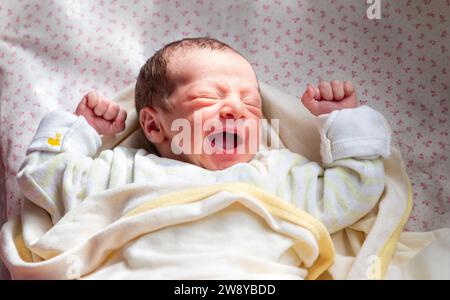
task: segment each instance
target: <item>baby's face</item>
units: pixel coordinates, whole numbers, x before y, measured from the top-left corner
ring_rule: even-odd
[[[163,128],[167,135],[167,140],[171,142],[173,148],[174,138],[181,137],[178,125],[172,132],[171,127],[174,121],[178,119],[188,120],[191,130],[191,151],[185,151],[176,158],[212,170],[221,170],[238,163],[248,162],[253,158],[259,144],[258,136],[259,132],[259,120],[262,115],[262,103],[258,88],[258,83],[254,70],[246,59],[234,52],[227,50],[192,49],[187,51],[181,51],[171,59],[170,66],[175,83],[175,87],[168,100],[171,108],[169,112],[158,110]],[[199,152],[194,152],[195,148]]]

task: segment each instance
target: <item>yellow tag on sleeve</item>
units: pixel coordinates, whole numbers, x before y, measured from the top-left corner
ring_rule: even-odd
[[[54,138],[52,137],[48,138],[48,144],[52,146],[59,146],[60,144],[61,135],[60,133],[56,133],[55,137]]]

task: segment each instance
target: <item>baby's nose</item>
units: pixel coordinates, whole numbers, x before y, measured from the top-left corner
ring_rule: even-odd
[[[244,118],[244,112],[242,103],[240,99],[238,98],[229,98],[224,101],[222,106],[220,110],[220,114],[221,118],[228,119],[239,119]]]

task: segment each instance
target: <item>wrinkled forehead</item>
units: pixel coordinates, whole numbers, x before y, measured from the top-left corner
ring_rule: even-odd
[[[168,59],[168,67],[172,80],[178,83],[186,83],[195,80],[213,77],[227,79],[235,78],[246,81],[250,81],[258,86],[256,74],[250,63],[242,56],[233,50],[228,48],[216,50],[188,47],[190,48],[184,48],[172,50],[169,54]]]

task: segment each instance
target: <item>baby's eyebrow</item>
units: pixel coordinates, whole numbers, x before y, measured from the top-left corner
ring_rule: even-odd
[[[256,86],[247,86],[241,89],[244,91],[252,91],[260,93],[259,92],[259,88]]]
[[[212,89],[217,90],[217,87],[216,87],[212,85],[201,84],[197,84],[197,85],[192,86],[188,88],[186,92],[187,94],[197,92],[201,92],[206,90],[211,91]]]
[[[260,92],[258,87],[252,86],[247,86],[249,87],[245,87],[241,89],[241,94],[254,94],[260,96]]]
[[[226,92],[228,89],[228,87],[219,82],[208,81],[204,81],[204,82],[194,84],[187,89],[186,93],[195,92],[202,89],[206,89],[210,90],[215,89],[213,90],[221,92]],[[244,93],[253,92],[259,95],[259,90],[258,86],[252,85],[246,85],[244,86],[239,88],[239,92]]]

